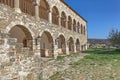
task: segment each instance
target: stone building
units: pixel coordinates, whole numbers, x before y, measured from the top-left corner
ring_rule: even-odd
[[[62,0],[0,0],[0,34],[1,43],[0,41],[1,50],[0,52],[2,53],[10,48],[9,43],[15,42],[16,43],[14,47],[14,49],[12,45],[12,49],[15,50],[17,49],[19,51],[17,48],[16,45],[18,46],[22,46],[22,48],[28,49],[36,55],[38,55],[42,57],[55,57],[59,55],[67,55],[74,52],[79,52],[79,51],[87,49],[87,21],[81,16]],[[1,42],[3,41],[4,43]]]
[[[55,58],[59,55],[68,55],[71,53],[82,51],[87,49],[87,21],[76,12],[68,5],[63,1],[65,0],[0,0],[0,80],[40,80],[41,76],[44,80],[48,80],[49,77],[56,72],[59,71],[66,69],[66,66],[62,66],[58,65],[58,66],[53,65],[54,61],[48,62],[50,61],[44,61],[50,58]]]

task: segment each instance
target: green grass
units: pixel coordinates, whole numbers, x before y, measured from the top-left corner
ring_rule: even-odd
[[[100,63],[100,62],[104,63],[116,60],[120,60],[120,54],[119,50],[106,48],[91,48],[86,51],[83,52],[86,53],[84,52],[89,53],[91,54],[89,55],[87,55],[83,58],[85,59],[79,60],[78,62],[74,62],[73,64],[70,64],[74,66],[74,67],[79,65],[83,63],[94,62],[96,62]]]
[[[51,80],[56,80],[58,79],[62,80],[64,78],[62,77],[67,77],[72,80],[79,80],[78,77],[83,77],[84,79],[82,80],[120,80],[120,76],[119,78],[120,74],[119,75],[120,71],[119,69],[120,65],[120,49],[115,50],[117,49],[103,48],[90,48],[86,51],[84,51],[84,53],[88,53],[90,55],[87,55],[82,59],[76,62],[74,62],[68,65],[72,66],[70,68],[65,70],[66,71],[59,72],[59,75],[58,73],[54,75],[54,79],[52,77]],[[71,75],[73,76],[70,76]]]
[[[64,58],[64,56],[57,56],[56,60],[59,61],[63,60]]]
[[[88,50],[84,51],[81,52],[86,53],[99,53],[102,52],[100,53],[112,51],[115,49],[109,48],[89,48]]]

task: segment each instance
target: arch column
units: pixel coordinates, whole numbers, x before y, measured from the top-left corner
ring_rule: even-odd
[[[81,48],[81,43],[80,46],[80,51],[82,51]]]
[[[73,23],[71,23],[71,28],[73,29],[71,29],[74,33]]]
[[[67,29],[68,29],[68,18],[66,18],[66,20],[65,24]]]
[[[70,54],[69,49],[69,43],[70,42],[66,41],[66,54],[69,55]]]
[[[56,59],[58,55],[58,43],[55,39],[54,42],[54,51],[53,55],[54,53],[54,58]]]
[[[59,14],[58,18],[59,22],[59,27],[60,25],[62,29],[61,22],[61,16]]]
[[[49,12],[49,22],[52,23],[52,9],[50,9]]]
[[[33,51],[35,51],[37,49],[36,44],[36,38],[34,37],[32,41],[33,43]]]
[[[39,19],[39,9],[40,3],[39,5],[40,0],[34,0],[35,12],[35,16],[38,21]]]
[[[14,0],[14,8],[16,12],[21,13],[21,11],[19,7],[19,0]]]
[[[36,36],[38,37],[34,38],[34,40],[33,40],[35,44],[36,45],[34,45],[36,49],[35,54],[37,56],[41,57],[41,50],[40,52],[41,47],[40,49],[41,37],[40,36]]]
[[[76,53],[77,52],[76,47],[76,43],[74,43],[74,52]]]
[[[86,43],[85,48],[86,51],[88,47],[88,46]]]

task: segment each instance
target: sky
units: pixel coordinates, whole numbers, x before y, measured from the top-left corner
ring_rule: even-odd
[[[87,22],[88,32],[88,38],[97,38],[101,39],[108,38],[109,33],[112,29],[116,29],[120,30],[120,0],[65,0],[65,2],[69,5],[77,12],[83,17],[87,20],[88,24]]]

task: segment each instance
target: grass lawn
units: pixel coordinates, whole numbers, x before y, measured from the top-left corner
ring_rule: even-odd
[[[83,52],[83,53],[87,53],[91,54],[84,57],[84,58],[76,62],[71,63],[69,68],[64,71],[58,72],[52,76],[51,75],[51,80],[66,80],[64,79],[73,80],[120,80],[120,51],[118,50],[113,49],[101,48],[92,48],[88,49],[89,50]]]

